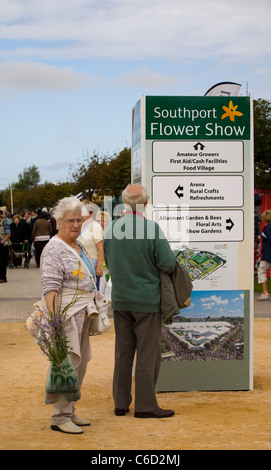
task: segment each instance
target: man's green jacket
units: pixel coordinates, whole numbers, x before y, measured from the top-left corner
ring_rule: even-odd
[[[171,250],[168,242],[158,224],[150,220],[146,219],[139,213],[128,213],[119,219],[115,220],[109,224],[105,231],[104,238],[104,256],[106,265],[109,269],[112,281],[112,302],[114,310],[141,312],[160,312],[161,297],[160,280],[160,271],[170,274],[173,272],[175,265],[175,256]]]

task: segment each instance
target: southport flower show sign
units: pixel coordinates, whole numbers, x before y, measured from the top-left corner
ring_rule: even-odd
[[[174,316],[171,323],[162,327],[162,365],[157,387],[158,391],[199,390],[248,390],[253,388],[252,360],[253,278],[253,138],[252,99],[248,97],[224,96],[186,97],[176,96],[143,96],[133,108],[132,183],[138,182],[146,186],[151,197],[147,208],[146,216],[160,224],[178,261],[189,274],[193,284],[191,305]]]

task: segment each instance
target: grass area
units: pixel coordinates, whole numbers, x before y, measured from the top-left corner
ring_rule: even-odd
[[[256,275],[254,278],[254,292],[261,293],[262,293],[262,285],[258,283],[258,279]],[[271,277],[268,277],[267,284],[268,292],[271,293]]]

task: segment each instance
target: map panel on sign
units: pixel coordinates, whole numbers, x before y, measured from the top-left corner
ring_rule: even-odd
[[[188,273],[192,281],[196,279],[203,279],[214,271],[218,269],[223,266],[227,262],[217,254],[206,251],[202,251],[196,252],[188,248],[182,250],[176,250],[174,253],[177,259],[180,264]]]
[[[202,141],[199,142],[189,141],[179,141],[167,142],[159,141],[153,143],[153,171],[159,173],[175,173],[204,172],[202,173],[227,172],[233,173],[243,171],[243,141]]]
[[[184,205],[191,207],[243,207],[243,176],[153,176],[152,183],[153,207],[180,207]]]

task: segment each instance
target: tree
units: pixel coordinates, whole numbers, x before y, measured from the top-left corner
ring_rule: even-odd
[[[117,204],[120,195],[125,188],[131,181],[131,150],[125,147],[119,154],[119,155],[114,158],[110,161],[108,166],[106,180],[107,178],[107,185],[115,199]]]
[[[108,157],[100,157],[94,153],[92,156],[87,155],[76,171],[72,173],[72,178],[74,179],[75,191],[79,192],[83,192],[86,199],[92,200],[93,194],[96,193],[101,195],[108,194],[108,191],[106,185],[106,178],[108,162]]]
[[[44,183],[46,184],[36,186],[36,187],[23,191],[22,192],[20,202],[22,208],[33,209],[41,208],[45,207],[48,209],[52,207],[56,204],[58,200],[73,194],[73,188],[72,184],[68,183],[57,184],[49,183]]]
[[[76,171],[72,175],[77,192],[83,192],[84,196],[91,201],[94,193],[102,196],[105,195],[110,195],[114,196],[117,203],[122,191],[131,180],[131,150],[125,147],[118,155],[114,155],[111,159],[107,157],[100,157],[95,154],[91,157],[87,155]]]
[[[271,102],[263,99],[254,100],[254,152],[255,174],[255,189],[262,190],[267,189],[271,189]]]
[[[26,189],[30,189],[36,187],[40,181],[40,174],[37,165],[33,165],[29,167],[24,169],[23,172],[18,175],[19,180],[18,181],[18,182],[13,185],[14,189],[24,190]]]
[[[39,208],[47,207],[48,209],[54,206],[59,199],[75,194],[74,190],[74,186],[70,183],[63,183],[58,185],[50,183],[46,183],[29,189],[21,190],[18,189],[13,191],[13,201],[14,211],[19,213],[23,210],[27,209],[32,210]],[[1,192],[1,204],[10,207],[10,193],[9,188]]]

